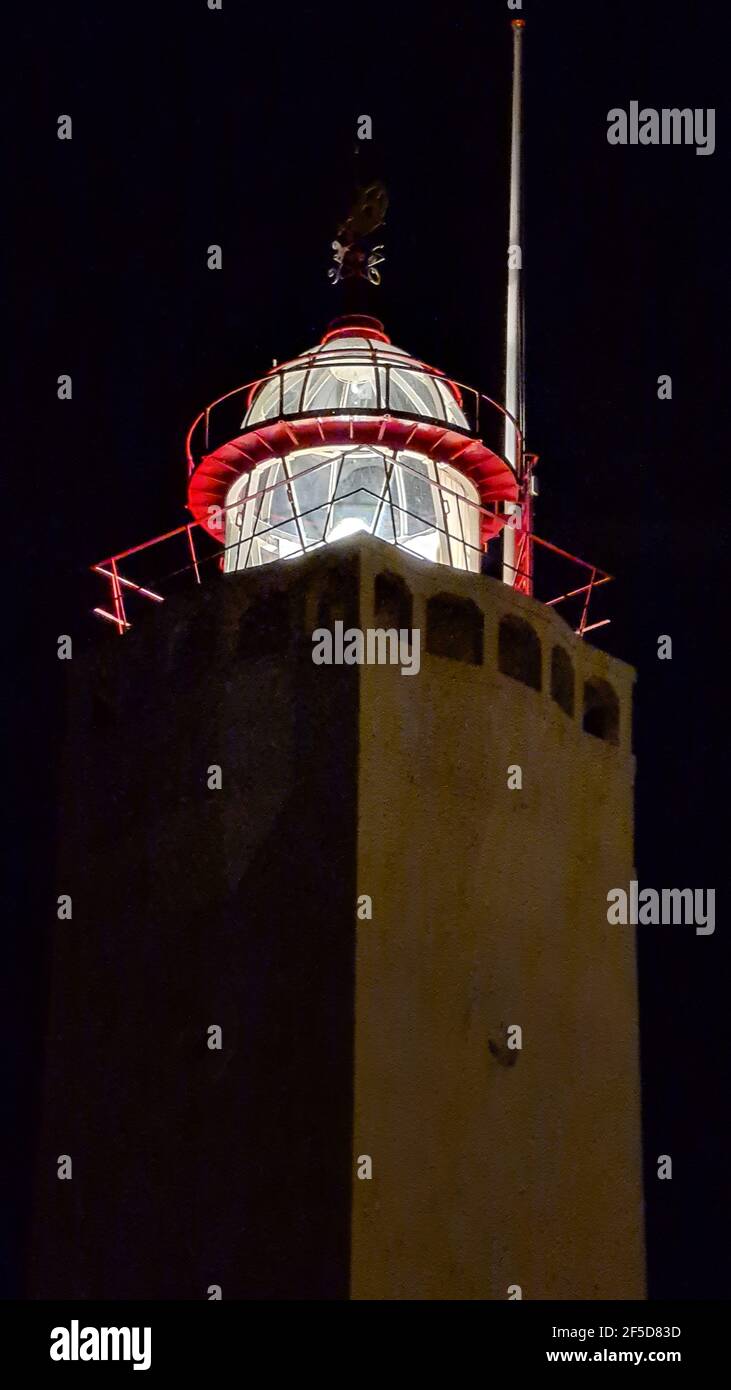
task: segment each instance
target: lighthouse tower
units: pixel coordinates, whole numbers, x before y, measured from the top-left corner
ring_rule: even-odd
[[[35,1298],[620,1299],[644,1297],[637,993],[634,934],[607,923],[607,892],[633,878],[632,669],[586,642],[608,575],[587,563],[540,597],[532,556],[544,554],[546,583],[570,558],[532,531],[532,457],[525,451],[521,391],[508,409],[393,344],[382,322],[359,309],[340,315],[315,345],[203,409],[186,438],[189,519],[178,529],[96,564],[110,640],[71,664],[58,881],[74,912],[55,932],[30,1286]],[[392,661],[313,662],[313,633],[408,633],[411,679]],[[351,219],[337,244],[337,277],[374,281],[376,224]],[[502,579],[484,571],[504,536]]]

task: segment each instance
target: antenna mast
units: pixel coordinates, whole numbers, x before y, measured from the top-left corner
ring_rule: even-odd
[[[509,234],[506,328],[505,405],[509,414],[518,424],[521,436],[519,441],[511,418],[505,421],[505,457],[514,469],[521,488],[521,504],[507,503],[506,508],[512,520],[503,529],[503,581],[528,593],[532,593],[532,562],[530,532],[531,483],[522,446],[525,430],[525,370],[524,353],[522,267],[523,246],[522,171],[523,117],[522,104],[522,48],[525,20],[512,20],[513,50]]]

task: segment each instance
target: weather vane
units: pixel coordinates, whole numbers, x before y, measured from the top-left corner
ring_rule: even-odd
[[[388,195],[383,184],[377,181],[359,189],[353,206],[347,217],[337,229],[337,238],[332,243],[335,265],[329,269],[328,276],[335,285],[346,279],[362,279],[373,285],[380,285],[381,276],[378,266],[384,261],[383,244],[372,244],[373,233],[383,225],[388,204]]]

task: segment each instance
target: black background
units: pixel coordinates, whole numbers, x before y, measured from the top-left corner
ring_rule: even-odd
[[[502,397],[511,11],[499,1],[422,5],[252,5],[226,0],[220,14],[199,1],[181,4],[37,4],[14,13],[15,42],[6,74],[11,318],[6,340],[5,696],[12,745],[6,763],[10,897],[5,919],[8,1041],[4,1049],[12,1172],[5,1185],[3,1294],[20,1297],[38,1083],[48,934],[55,920],[53,768],[62,722],[57,635],[90,639],[88,564],[184,521],[183,434],[205,402],[315,343],[341,304],[327,277],[331,241],[358,178],[379,175],[390,191],[383,287],[374,305],[396,343],[497,397]],[[727,419],[725,145],[726,36],[718,7],[594,2],[584,7],[526,1],[526,237],[528,445],[542,456],[536,531],[618,575],[611,598],[612,624],[596,640],[636,667],[637,861],[641,885],[717,888],[717,933],[704,939],[688,928],[645,928],[640,934],[644,1126],[650,1291],[652,1298],[728,1298],[728,928],[720,869],[724,865],[727,600],[719,563],[728,532],[725,498]],[[647,106],[716,108],[716,154],[700,158],[691,147],[610,147],[606,113],[635,99]],[[208,271],[205,250],[214,242],[223,247],[223,272]],[[372,144],[355,140],[357,116],[373,118]],[[59,374],[73,375],[73,402],[56,399]],[[673,1157],[673,1182],[655,1178],[660,1153]],[[673,661],[657,661],[658,635],[673,637]],[[73,141],[56,139],[57,117],[73,117]],[[673,401],[657,399],[657,377],[672,375]]]

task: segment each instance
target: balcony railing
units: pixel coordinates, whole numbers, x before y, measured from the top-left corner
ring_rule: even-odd
[[[131,628],[133,615],[150,603],[160,603],[183,585],[203,582],[210,573],[222,570],[227,551],[238,550],[234,571],[250,568],[252,542],[282,529],[282,521],[275,521],[228,545],[222,540],[219,544],[198,522],[187,523],[156,538],[120,552],[91,567],[106,585],[105,605],[92,610],[123,634]],[[608,616],[595,619],[591,604],[599,590],[611,581],[612,575],[533,534],[529,540],[538,551],[535,582],[548,595],[536,594],[547,606],[558,607],[580,636],[609,623]],[[420,523],[423,529],[445,535],[448,547],[457,540],[435,516],[425,517],[396,504],[389,489],[388,496],[360,486],[351,493],[337,496],[340,503],[349,497],[367,495],[390,508],[394,535],[401,533],[400,517],[408,517]],[[247,504],[282,489],[285,496],[289,485],[285,479],[247,496]],[[525,576],[523,551],[519,545],[515,568],[515,583]],[[462,534],[457,543],[484,559],[485,549],[471,544]],[[317,540],[308,545],[303,539],[299,554],[319,548],[327,541]],[[462,497],[459,502],[486,514],[489,509]],[[452,496],[450,489],[433,481],[432,489]],[[221,510],[222,514],[242,504],[236,502]],[[305,510],[297,514],[301,521],[310,514]],[[221,531],[225,536],[225,517],[221,516]],[[310,510],[322,512],[322,502]],[[412,547],[397,540],[403,549]],[[311,472],[325,465],[316,463]]]
[[[204,456],[250,429],[254,430],[277,420],[289,421],[326,417],[372,417],[395,416],[401,419],[438,425],[479,441],[500,457],[506,458],[520,478],[523,461],[523,439],[518,423],[505,407],[477,389],[442,375],[426,365],[408,359],[404,362],[358,353],[338,353],[336,360],[314,352],[311,356],[298,358],[274,369],[266,375],[233,389],[206,406],[193,421],[186,438],[187,469],[190,475]],[[331,366],[367,370],[373,378],[374,405],[367,406],[354,401],[328,407],[308,404],[308,383],[314,374],[328,371]],[[448,393],[465,418],[466,425],[453,422],[445,408],[442,414],[428,414],[403,408],[403,390],[397,380],[405,376],[415,394],[425,377]],[[259,389],[274,381],[278,384],[276,414],[246,426],[243,421]],[[296,376],[302,378],[293,404],[292,380]]]

